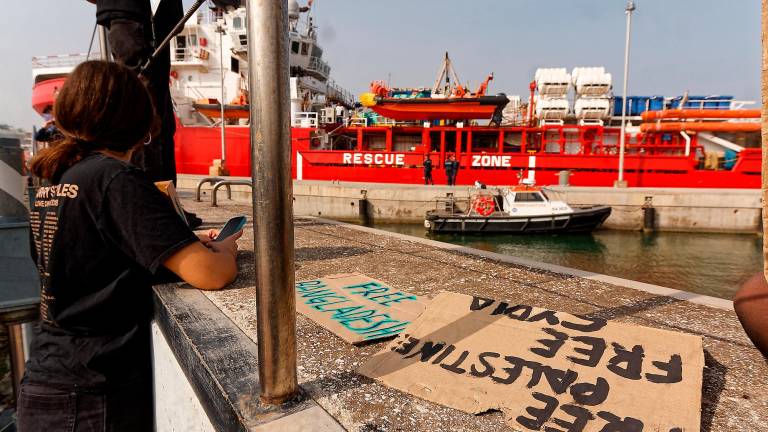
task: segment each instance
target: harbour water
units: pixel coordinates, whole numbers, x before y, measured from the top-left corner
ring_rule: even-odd
[[[375,228],[474,248],[634,280],[726,299],[730,299],[741,284],[749,277],[762,269],[762,238],[756,235],[744,234],[711,234],[666,232],[647,234],[635,231],[600,230],[591,234],[545,235],[490,235],[486,236],[445,234],[429,235],[421,224],[376,224]]]

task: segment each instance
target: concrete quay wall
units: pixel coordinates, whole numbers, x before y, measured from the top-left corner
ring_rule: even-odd
[[[545,189],[552,199],[559,199],[576,206],[599,205],[610,205],[614,210],[603,227],[612,229],[639,230],[643,228],[643,205],[651,205],[655,210],[655,230],[666,231],[728,232],[757,233],[761,231],[761,199],[759,190],[743,189],[633,188],[620,189],[607,187],[572,187],[552,186]],[[306,216],[316,216],[349,221],[360,221],[363,216],[374,222],[407,223],[422,223],[426,211],[435,208],[435,199],[448,197],[467,198],[476,189],[466,186],[430,186],[395,184],[345,182],[333,182],[305,180],[294,182],[294,214]],[[251,201],[250,188],[246,186],[232,186],[232,199],[240,201]],[[201,176],[180,176],[178,189],[193,190]],[[202,200],[209,201],[211,186],[207,185],[203,188]],[[219,202],[226,198],[226,191],[222,188],[218,193]]]

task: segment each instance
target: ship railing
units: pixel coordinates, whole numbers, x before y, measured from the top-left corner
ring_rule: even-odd
[[[327,81],[327,88],[326,93],[327,97],[337,100],[346,104],[350,107],[354,105],[354,95],[350,92],[344,89],[332,80]]]
[[[347,127],[367,127],[369,119],[365,117],[357,117],[355,118],[351,118],[347,120]]]
[[[292,127],[311,128],[317,128],[319,124],[318,117],[318,113],[314,112],[295,112],[292,117]]]
[[[48,68],[69,67],[73,67],[89,59],[89,58],[96,59],[100,58],[100,53],[95,53],[91,52],[90,56],[86,53],[80,53],[64,55],[40,56],[36,56],[32,58],[32,68]]]
[[[315,56],[310,57],[310,61],[307,69],[318,73],[326,77],[330,74],[330,66],[319,57]]]
[[[172,50],[172,62],[179,62],[203,65],[210,57],[210,52],[204,48],[192,47],[177,47]]]

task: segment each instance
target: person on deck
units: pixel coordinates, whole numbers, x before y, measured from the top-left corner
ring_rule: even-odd
[[[70,74],[54,106],[56,123],[64,138],[41,152],[31,161],[31,172],[52,185],[40,188],[31,209],[32,254],[41,276],[40,323],[34,327],[30,352],[17,403],[17,424],[21,432],[72,431],[152,431],[154,427],[150,327],[153,310],[151,284],[181,279],[200,289],[221,289],[237,277],[237,234],[214,242],[216,232],[196,236],[176,212],[169,199],[156,188],[147,173],[128,163],[135,150],[150,143],[153,110],[148,90],[133,71],[116,63],[89,61],[79,65]]]
[[[424,177],[425,185],[431,184],[434,185],[434,181],[432,175],[433,163],[431,159],[429,154],[427,154],[425,159],[423,163]]]
[[[459,168],[459,164],[454,155],[452,153],[448,158],[448,159],[445,163],[445,169],[448,181],[448,185],[455,185],[456,178],[457,172]]]

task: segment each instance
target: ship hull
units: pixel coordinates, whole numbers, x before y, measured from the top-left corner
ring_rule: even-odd
[[[455,153],[444,150],[431,153],[433,164],[432,178],[436,184],[447,184],[447,175],[442,165],[450,153],[456,155],[460,168],[456,177],[456,185],[473,185],[476,180],[489,185],[515,185],[532,174],[538,185],[560,185],[562,171],[570,171],[569,184],[573,186],[589,186],[608,187],[613,186],[618,177],[619,158],[617,154],[577,154],[534,152],[524,149],[503,153],[473,152]],[[314,148],[314,129],[296,127],[291,129],[292,174],[294,179],[311,180],[413,184],[424,184],[424,172],[422,167],[426,151],[422,148],[407,151],[387,150],[331,150]],[[677,155],[641,153],[630,153],[625,156],[623,176],[629,187],[724,188],[748,188],[757,189],[761,187],[761,153],[759,149],[746,149],[740,153],[731,169],[703,169],[700,160],[693,156]],[[178,173],[207,175],[213,159],[221,159],[220,129],[213,127],[186,127],[178,124],[176,136],[176,162]],[[241,126],[228,126],[226,130],[226,163],[231,176],[251,176],[249,128]],[[393,128],[366,128],[382,133]]]

